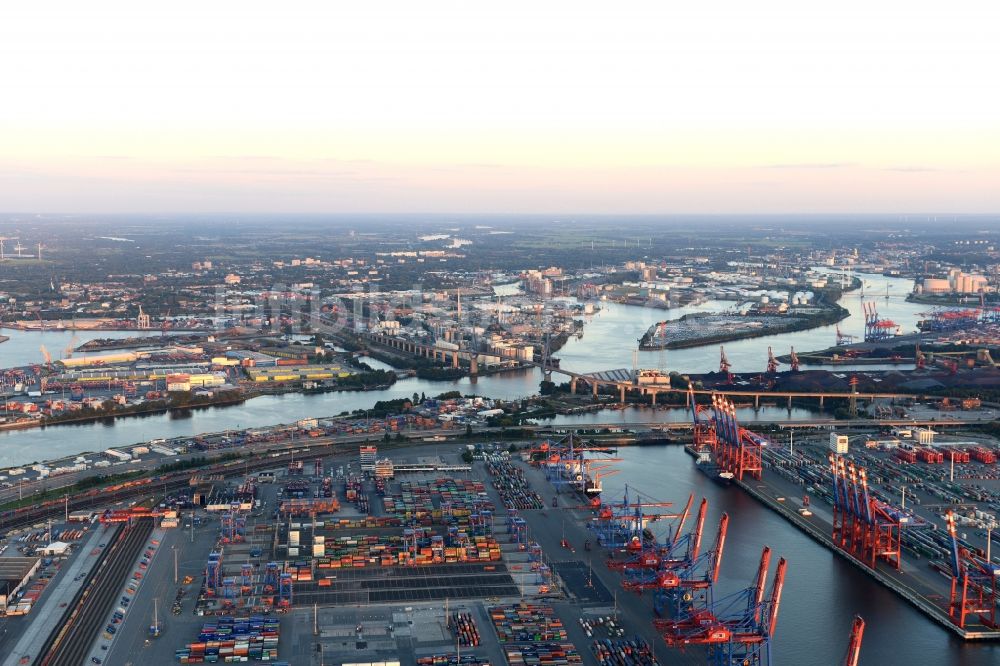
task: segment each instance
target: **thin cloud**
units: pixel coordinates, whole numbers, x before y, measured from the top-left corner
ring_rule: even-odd
[[[855,166],[851,163],[779,163],[777,164],[762,165],[757,168],[771,169],[835,169]]]
[[[213,156],[208,156],[207,159],[230,160],[241,160],[272,161],[282,160],[282,157],[271,155],[215,155]]]

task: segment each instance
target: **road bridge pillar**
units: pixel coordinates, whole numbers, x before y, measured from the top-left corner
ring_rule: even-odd
[[[623,385],[619,387],[620,389],[620,401],[623,405],[625,403],[626,389],[627,388]]]
[[[657,395],[657,391],[653,390],[651,392],[650,390],[651,396],[651,398],[652,406],[656,406]]]
[[[459,352],[456,351],[452,352],[452,368],[456,368],[456,370],[459,366],[459,362],[458,353]]]
[[[575,395],[577,390],[577,379],[576,377],[572,377],[570,381],[570,391],[572,395]]]
[[[821,411],[823,410],[824,404],[824,396],[820,394],[819,399],[819,406]]]
[[[598,397],[598,385],[596,381],[592,381],[592,390],[593,398],[596,400]]]
[[[474,376],[478,374],[478,358],[474,355],[470,357],[470,375]]]
[[[788,396],[787,403],[787,408],[789,412],[792,410],[792,396]]]
[[[759,411],[760,405],[760,394],[755,394],[754,399],[754,407],[755,411]]]

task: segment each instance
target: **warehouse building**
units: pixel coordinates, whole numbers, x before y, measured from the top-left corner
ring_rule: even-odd
[[[334,365],[303,365],[301,366],[255,367],[246,368],[247,374],[255,382],[276,382],[299,381],[333,379],[347,377],[354,373]]]
[[[25,587],[40,565],[41,557],[2,557],[0,561],[0,608],[5,608],[21,589]]]

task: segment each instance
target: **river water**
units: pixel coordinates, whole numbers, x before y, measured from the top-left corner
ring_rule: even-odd
[[[257,427],[315,416],[328,416],[372,406],[376,401],[400,398],[422,393],[431,396],[452,390],[504,399],[515,399],[537,393],[541,374],[536,368],[500,374],[445,382],[406,378],[386,390],[305,395],[294,394],[258,397],[242,405],[203,409],[181,414],[161,414],[104,422],[0,433],[0,465],[12,465],[163,438],[246,427]],[[726,308],[730,303],[709,302],[702,305],[665,311],[613,303],[600,303],[601,311],[588,318],[582,338],[571,337],[557,355],[565,369],[586,372],[632,367],[637,340],[654,322],[696,311]],[[726,351],[736,373],[764,371],[768,346],[773,346],[776,354],[784,354],[793,346],[800,351],[823,349],[836,343],[833,325],[812,330],[726,343]],[[95,337],[126,338],[136,332],[75,333],[68,331],[29,332],[5,329],[10,341],[0,344],[0,368],[42,361],[40,346],[44,345],[55,360],[61,357],[68,346]],[[871,275],[865,276],[867,297],[876,299],[880,313],[901,325],[903,332],[914,331],[919,313],[927,307],[904,301],[911,285],[909,281]],[[683,350],[638,352],[638,366],[697,373],[718,370],[718,345]],[[683,410],[625,409],[558,417],[550,422],[561,425],[634,421],[669,422],[686,420]],[[842,332],[863,336],[862,300],[857,293],[847,293],[840,302],[852,315],[841,323]],[[740,419],[769,418],[807,419],[813,414],[798,408],[789,413],[784,407],[763,407],[758,413],[749,408],[739,411]],[[366,362],[376,367],[389,367],[370,359]],[[865,366],[861,369],[881,369],[893,366]],[[517,286],[500,288],[510,294]],[[145,332],[152,339],[160,333]]]
[[[771,576],[780,556],[789,562],[773,649],[774,663],[784,666],[836,666],[842,663],[854,614],[860,614],[866,619],[861,665],[986,666],[1000,664],[1000,644],[966,645],[884,588],[792,526],[736,487],[721,488],[695,469],[691,458],[679,446],[619,448],[616,466],[621,472],[604,480],[604,500],[621,501],[625,483],[658,499],[682,506],[690,492],[709,501],[704,544],[713,544],[720,511],[725,510],[730,514],[728,537],[717,590],[723,596],[747,587],[755,575],[763,545],[772,548]]]
[[[775,663],[799,666],[834,666],[842,661],[853,615],[860,612],[868,621],[862,655],[863,664],[922,664],[976,666],[1000,663],[1000,646],[964,644],[739,490],[719,488],[698,471],[680,447],[643,447],[620,449],[620,474],[607,478],[605,486],[608,498],[619,499],[625,482],[660,499],[681,503],[691,491],[710,500],[709,524],[717,523],[718,512],[724,508],[732,518],[719,588],[724,594],[742,588],[753,578],[761,548],[765,543],[790,563],[775,645]],[[103,423],[72,425],[0,434],[0,464],[14,464],[149,440],[243,427],[262,426],[312,416],[325,416],[371,406],[375,401],[410,396],[415,392],[433,395],[452,390],[503,398],[515,398],[536,393],[541,374],[536,369],[444,383],[408,378],[381,392],[264,396],[240,406],[204,409],[181,415],[162,414]],[[601,312],[591,318],[581,339],[572,338],[558,354],[565,368],[584,372],[630,367],[637,339],[656,320],[676,317],[695,309],[663,311],[605,303]],[[836,342],[833,325],[815,330],[728,343],[725,348],[736,372],[763,371],[769,344],[781,355],[791,346],[801,351],[826,348]],[[867,295],[876,295],[880,313],[902,325],[903,332],[912,332],[924,306],[904,302],[910,281],[865,275]],[[4,331],[12,340],[0,345],[0,368],[41,360],[40,345],[44,343],[55,359],[71,341],[72,333]],[[639,365],[688,372],[707,372],[718,368],[718,346],[708,348],[639,353]],[[559,417],[550,422],[561,424],[686,420],[683,410],[628,409]],[[841,299],[852,315],[840,325],[843,332],[862,336],[863,330],[862,300],[855,292]],[[789,418],[784,407],[763,407],[759,417]],[[794,409],[790,418],[810,418],[809,411]],[[746,408],[738,416],[751,421],[756,413]],[[121,337],[129,334],[99,333],[104,337]]]

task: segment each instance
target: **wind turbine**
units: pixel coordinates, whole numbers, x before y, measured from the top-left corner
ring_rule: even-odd
[[[17,240],[17,238],[11,237],[0,237],[0,261],[5,260],[4,251],[4,241],[11,240]]]

